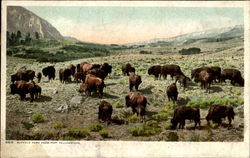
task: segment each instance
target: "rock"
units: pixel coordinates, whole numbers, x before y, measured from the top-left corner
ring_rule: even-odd
[[[57,94],[58,92],[59,91],[55,90],[53,91],[53,95]]]
[[[65,105],[62,105],[54,111],[59,112],[63,112],[61,113],[68,111],[69,110],[69,106],[67,104],[63,104]]]
[[[72,103],[76,103],[79,104],[83,102],[83,97],[81,96],[76,96],[72,98],[70,102]]]

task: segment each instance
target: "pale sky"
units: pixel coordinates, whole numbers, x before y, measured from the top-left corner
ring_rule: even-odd
[[[51,23],[64,36],[72,36],[82,41],[107,44],[121,44],[144,41],[159,38],[166,38],[176,36],[182,34],[205,30],[238,25],[243,25],[244,21],[243,12],[243,8],[213,8],[205,7],[201,8],[167,7],[64,7],[32,6],[24,7]]]

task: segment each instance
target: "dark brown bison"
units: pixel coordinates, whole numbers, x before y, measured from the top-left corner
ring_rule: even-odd
[[[162,66],[158,65],[153,65],[155,66],[151,66],[148,70],[148,74],[150,75],[154,75],[156,80],[159,79],[160,79],[161,75],[161,72]]]
[[[126,107],[131,107],[133,112],[133,113],[137,113],[137,117],[139,114],[140,118],[140,121],[145,121],[145,113],[146,109],[147,101],[146,97],[141,94],[142,93],[135,91],[137,92],[131,92],[125,97]]]
[[[201,88],[207,89],[205,90],[209,92],[212,81],[214,80],[214,76],[210,73],[209,73],[206,71],[201,71],[198,76],[195,77],[195,82],[200,82],[201,84]]]
[[[236,69],[224,69],[221,74],[221,79],[224,83],[227,79],[231,80],[231,84],[234,85],[237,83],[238,84],[241,86],[244,86],[244,80],[242,76],[240,71]]]
[[[36,78],[37,76],[38,82],[39,83],[40,83],[42,76],[41,72],[38,72]]]
[[[43,76],[44,75],[46,78],[48,75],[48,80],[54,79],[53,80],[55,79],[55,71],[56,73],[54,66],[48,66],[42,69]]]
[[[212,72],[211,68],[207,67],[201,67],[199,68],[198,68],[191,70],[191,79],[194,79],[200,75],[198,74],[202,71],[206,71],[210,73]]]
[[[94,69],[100,69],[101,67],[101,65],[99,64],[93,64],[91,70]]]
[[[35,90],[34,91],[35,99],[40,99],[41,98],[42,88],[38,85],[35,84]]]
[[[161,74],[165,80],[167,77],[167,75],[170,75],[173,80],[174,75],[175,76],[178,75],[183,74],[180,68],[180,66],[176,65],[163,65],[161,68]]]
[[[131,66],[132,65],[128,63],[124,65],[122,65],[122,69],[123,75],[125,75],[129,76],[130,73],[135,73],[135,68]]]
[[[85,73],[81,72],[76,72],[74,75],[74,79],[78,84],[79,80],[80,82],[84,82],[86,77]]]
[[[71,64],[66,68],[71,70],[71,74],[74,78],[74,75],[76,71],[76,66],[75,66],[72,64]]]
[[[216,82],[217,79],[219,83],[221,80],[221,68],[217,66],[213,66],[209,68],[212,70],[213,77]]]
[[[35,76],[35,71],[31,70],[25,70],[23,71],[17,72],[16,74],[12,75],[11,76],[11,80],[13,84],[15,81],[19,81],[21,80],[29,82],[27,81],[32,80],[32,82]]]
[[[181,86],[182,84],[185,90],[186,84],[189,80],[190,82],[191,80],[191,79],[183,74],[179,74],[175,76],[175,83],[178,81],[180,84]]]
[[[79,91],[80,92],[84,92],[89,95],[91,95],[91,92],[94,91],[98,90],[99,94],[99,97],[102,97],[103,95],[103,89],[105,86],[104,81],[102,79],[95,76],[91,74],[87,74],[86,77],[85,82],[81,84]]]
[[[129,87],[131,92],[134,86],[135,88],[135,90],[138,91],[138,88],[141,83],[142,83],[141,76],[137,75],[136,75],[133,73],[131,73],[129,77]]]
[[[35,86],[35,84],[30,82],[28,82],[21,80],[23,81],[17,81],[14,83],[10,85],[11,93],[12,94],[18,94],[20,95],[20,99],[23,100],[25,99],[26,94],[30,93],[31,100],[29,101],[32,102],[33,102],[34,98],[34,95],[36,91]]]
[[[110,74],[112,71],[112,66],[107,63],[104,63],[101,67],[102,71],[103,70],[108,74]]]
[[[110,124],[111,122],[111,118],[113,110],[112,105],[106,101],[105,102],[104,100],[100,102],[98,114],[98,119],[103,121],[107,121],[107,124]]]
[[[69,81],[69,78],[71,75],[72,74],[71,69],[65,68],[63,68],[59,70],[59,78],[61,83],[65,83],[65,81]]]
[[[91,74],[102,79],[103,80],[107,77],[108,73],[105,71],[101,69],[91,69],[93,70],[89,70],[87,73],[87,74]]]
[[[196,127],[198,123],[200,127],[200,112],[199,108],[194,108],[183,106],[179,107],[177,107],[174,111],[174,115],[172,119],[171,120],[172,125],[172,129],[176,129],[179,122],[179,130],[180,128],[184,129],[185,124],[185,120],[187,119],[190,120],[194,120],[195,124],[194,128],[196,128]]]
[[[233,109],[234,108],[230,106],[218,105],[213,105],[215,106],[210,106],[209,110],[208,111],[208,115],[207,113],[206,119],[209,125],[209,121],[211,120],[216,123],[221,124],[222,122],[222,120],[220,119],[227,117],[229,122],[229,126],[231,126],[231,122],[234,118],[235,114]]]
[[[178,91],[177,88],[176,83],[172,83],[172,84],[168,86],[166,91],[168,98],[169,102],[170,101],[172,100],[174,104],[177,100],[178,95]]]

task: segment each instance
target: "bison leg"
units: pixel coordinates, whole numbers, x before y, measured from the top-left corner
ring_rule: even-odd
[[[32,102],[33,102],[34,98],[34,93],[30,93],[31,100],[29,101]]]
[[[138,90],[138,86],[140,85],[135,85],[135,88],[137,92]]]
[[[129,85],[130,93],[132,91],[133,87],[133,85],[131,84]]]
[[[20,100],[23,101],[24,100],[26,95],[24,94],[20,94]]]

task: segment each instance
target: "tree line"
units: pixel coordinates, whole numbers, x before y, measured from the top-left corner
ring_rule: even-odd
[[[11,32],[11,34],[8,30],[7,33],[7,46],[25,45],[30,44],[32,40],[31,34],[29,33],[25,34],[27,35],[22,35],[21,31],[19,30],[16,32]],[[40,39],[40,36],[38,32],[35,32],[35,36],[34,36],[36,40]]]

